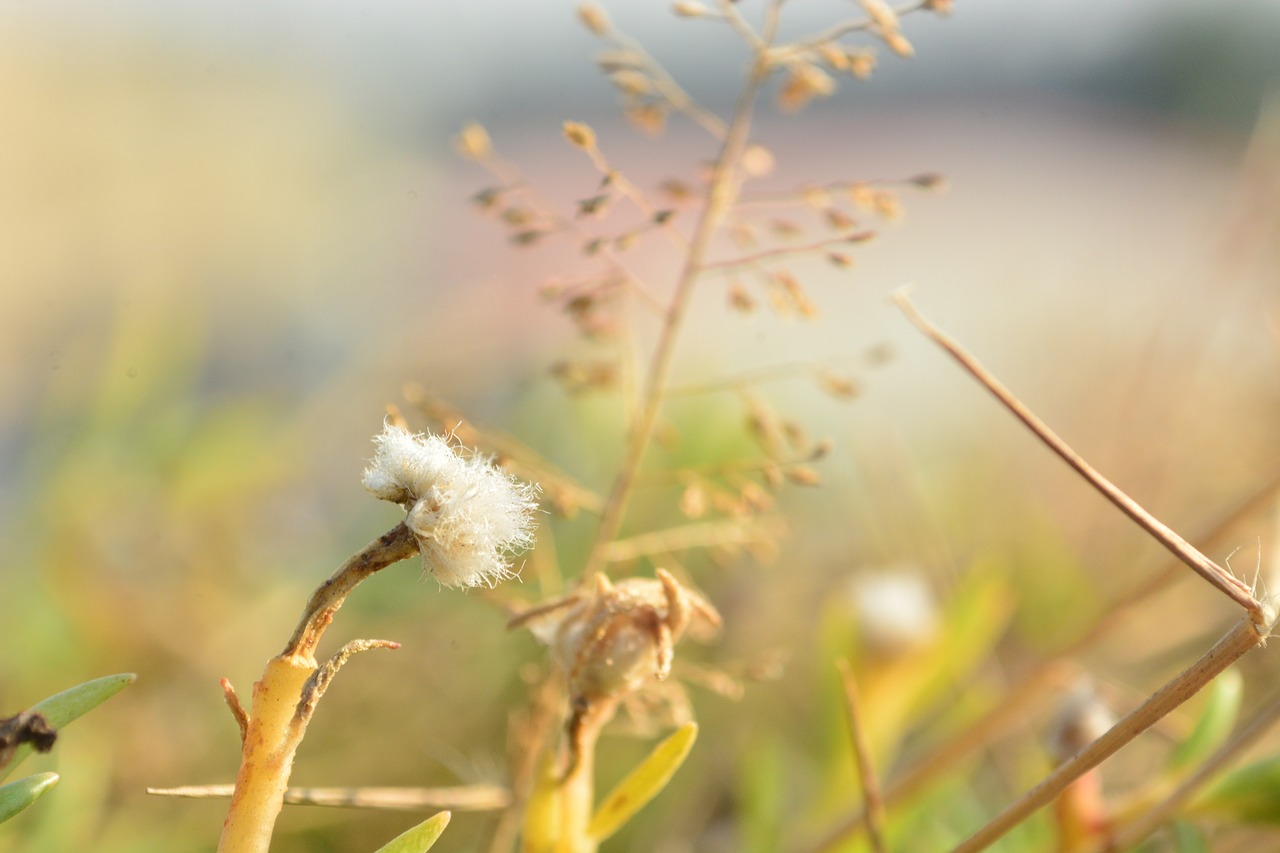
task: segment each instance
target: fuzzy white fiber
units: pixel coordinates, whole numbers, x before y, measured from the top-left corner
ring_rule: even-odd
[[[401,504],[407,511],[405,523],[415,536],[427,571],[445,585],[456,587],[491,586],[511,576],[510,557],[532,545],[537,488],[519,481],[481,456],[461,457],[443,438],[432,434],[416,435],[389,423],[375,440],[378,450],[363,476],[363,485],[378,498]]]

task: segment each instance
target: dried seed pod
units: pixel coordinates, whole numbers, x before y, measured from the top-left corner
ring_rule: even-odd
[[[477,160],[487,159],[492,153],[492,143],[484,127],[477,123],[468,123],[462,129],[454,141],[457,152],[462,156],[468,159]]]
[[[563,125],[563,132],[566,139],[575,145],[584,149],[594,149],[596,145],[596,139],[594,131],[586,124],[566,120]]]
[[[851,399],[858,395],[858,386],[854,381],[840,374],[830,370],[822,370],[816,375],[820,386],[824,391],[834,397],[842,399]]]
[[[611,28],[607,15],[600,7],[589,3],[584,3],[579,6],[577,10],[578,19],[591,34],[602,37],[607,35]]]
[[[650,135],[655,136],[659,135],[665,130],[667,111],[662,103],[655,101],[648,101],[629,106],[624,109],[624,116],[633,126]]]
[[[788,69],[786,77],[779,91],[778,98],[778,106],[785,111],[796,111],[802,108],[815,98],[827,97],[835,91],[835,81],[829,74],[811,63],[804,62],[791,65]]]
[[[728,291],[728,297],[730,306],[735,310],[741,313],[746,314],[753,313],[757,306],[755,299],[750,295],[740,281],[735,280],[731,284]]]
[[[796,485],[807,486],[816,486],[821,484],[821,477],[816,470],[806,465],[796,465],[788,467],[784,472],[784,475],[788,481]]]

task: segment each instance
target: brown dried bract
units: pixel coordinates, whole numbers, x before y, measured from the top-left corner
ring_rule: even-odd
[[[7,765],[20,745],[28,743],[38,752],[48,752],[56,742],[57,733],[48,723],[44,716],[38,712],[24,711],[11,717],[0,720],[0,767]]]
[[[567,678],[574,707],[606,698],[619,698],[669,676],[675,645],[691,625],[712,630],[720,625],[720,615],[704,598],[680,584],[670,573],[658,568],[655,579],[629,578],[613,583],[602,574],[597,575],[594,588],[538,607],[514,618],[508,625],[528,627],[548,648]]]

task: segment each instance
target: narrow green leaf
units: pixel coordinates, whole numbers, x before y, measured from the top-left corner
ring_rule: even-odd
[[[1190,810],[1194,814],[1207,814],[1237,822],[1280,825],[1280,753],[1233,771],[1210,787],[1195,801]]]
[[[6,821],[32,804],[59,781],[59,774],[49,772],[34,775],[0,787],[0,822]]]
[[[560,787],[557,783],[552,756],[549,752],[541,759],[536,781],[525,807],[522,853],[553,853],[557,846],[561,808]]]
[[[604,800],[593,816],[587,831],[589,836],[598,841],[606,839],[620,828],[637,812],[663,789],[686,758],[697,736],[697,723],[689,722],[659,744]]]
[[[1176,853],[1211,853],[1211,849],[1203,832],[1195,825],[1186,821],[1175,821],[1170,824],[1169,829],[1173,839],[1173,848]]]
[[[1233,668],[1225,671],[1214,681],[1208,693],[1208,699],[1190,735],[1177,746],[1171,755],[1168,766],[1170,771],[1184,771],[1198,764],[1227,739],[1236,722],[1243,694],[1243,679],[1239,671]]]
[[[136,674],[125,673],[98,678],[75,686],[36,703],[29,710],[42,713],[53,729],[60,729],[107,700],[136,680]],[[0,779],[5,778],[31,751],[31,746],[24,744],[16,750],[10,763],[0,770]]]
[[[434,845],[450,821],[451,815],[450,811],[442,811],[403,833],[378,849],[375,853],[425,853]]]

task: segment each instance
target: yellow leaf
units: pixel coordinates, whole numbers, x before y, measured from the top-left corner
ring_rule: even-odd
[[[558,835],[560,808],[560,787],[554,770],[552,757],[549,752],[540,763],[536,782],[527,802],[524,817],[522,853],[555,853]]]
[[[596,811],[588,828],[588,835],[599,842],[613,834],[664,788],[686,757],[697,736],[697,724],[690,722],[679,729],[656,747],[644,761],[614,788]]]
[[[403,833],[379,849],[376,853],[426,853],[438,839],[448,824],[451,816],[450,812],[442,811]]]

